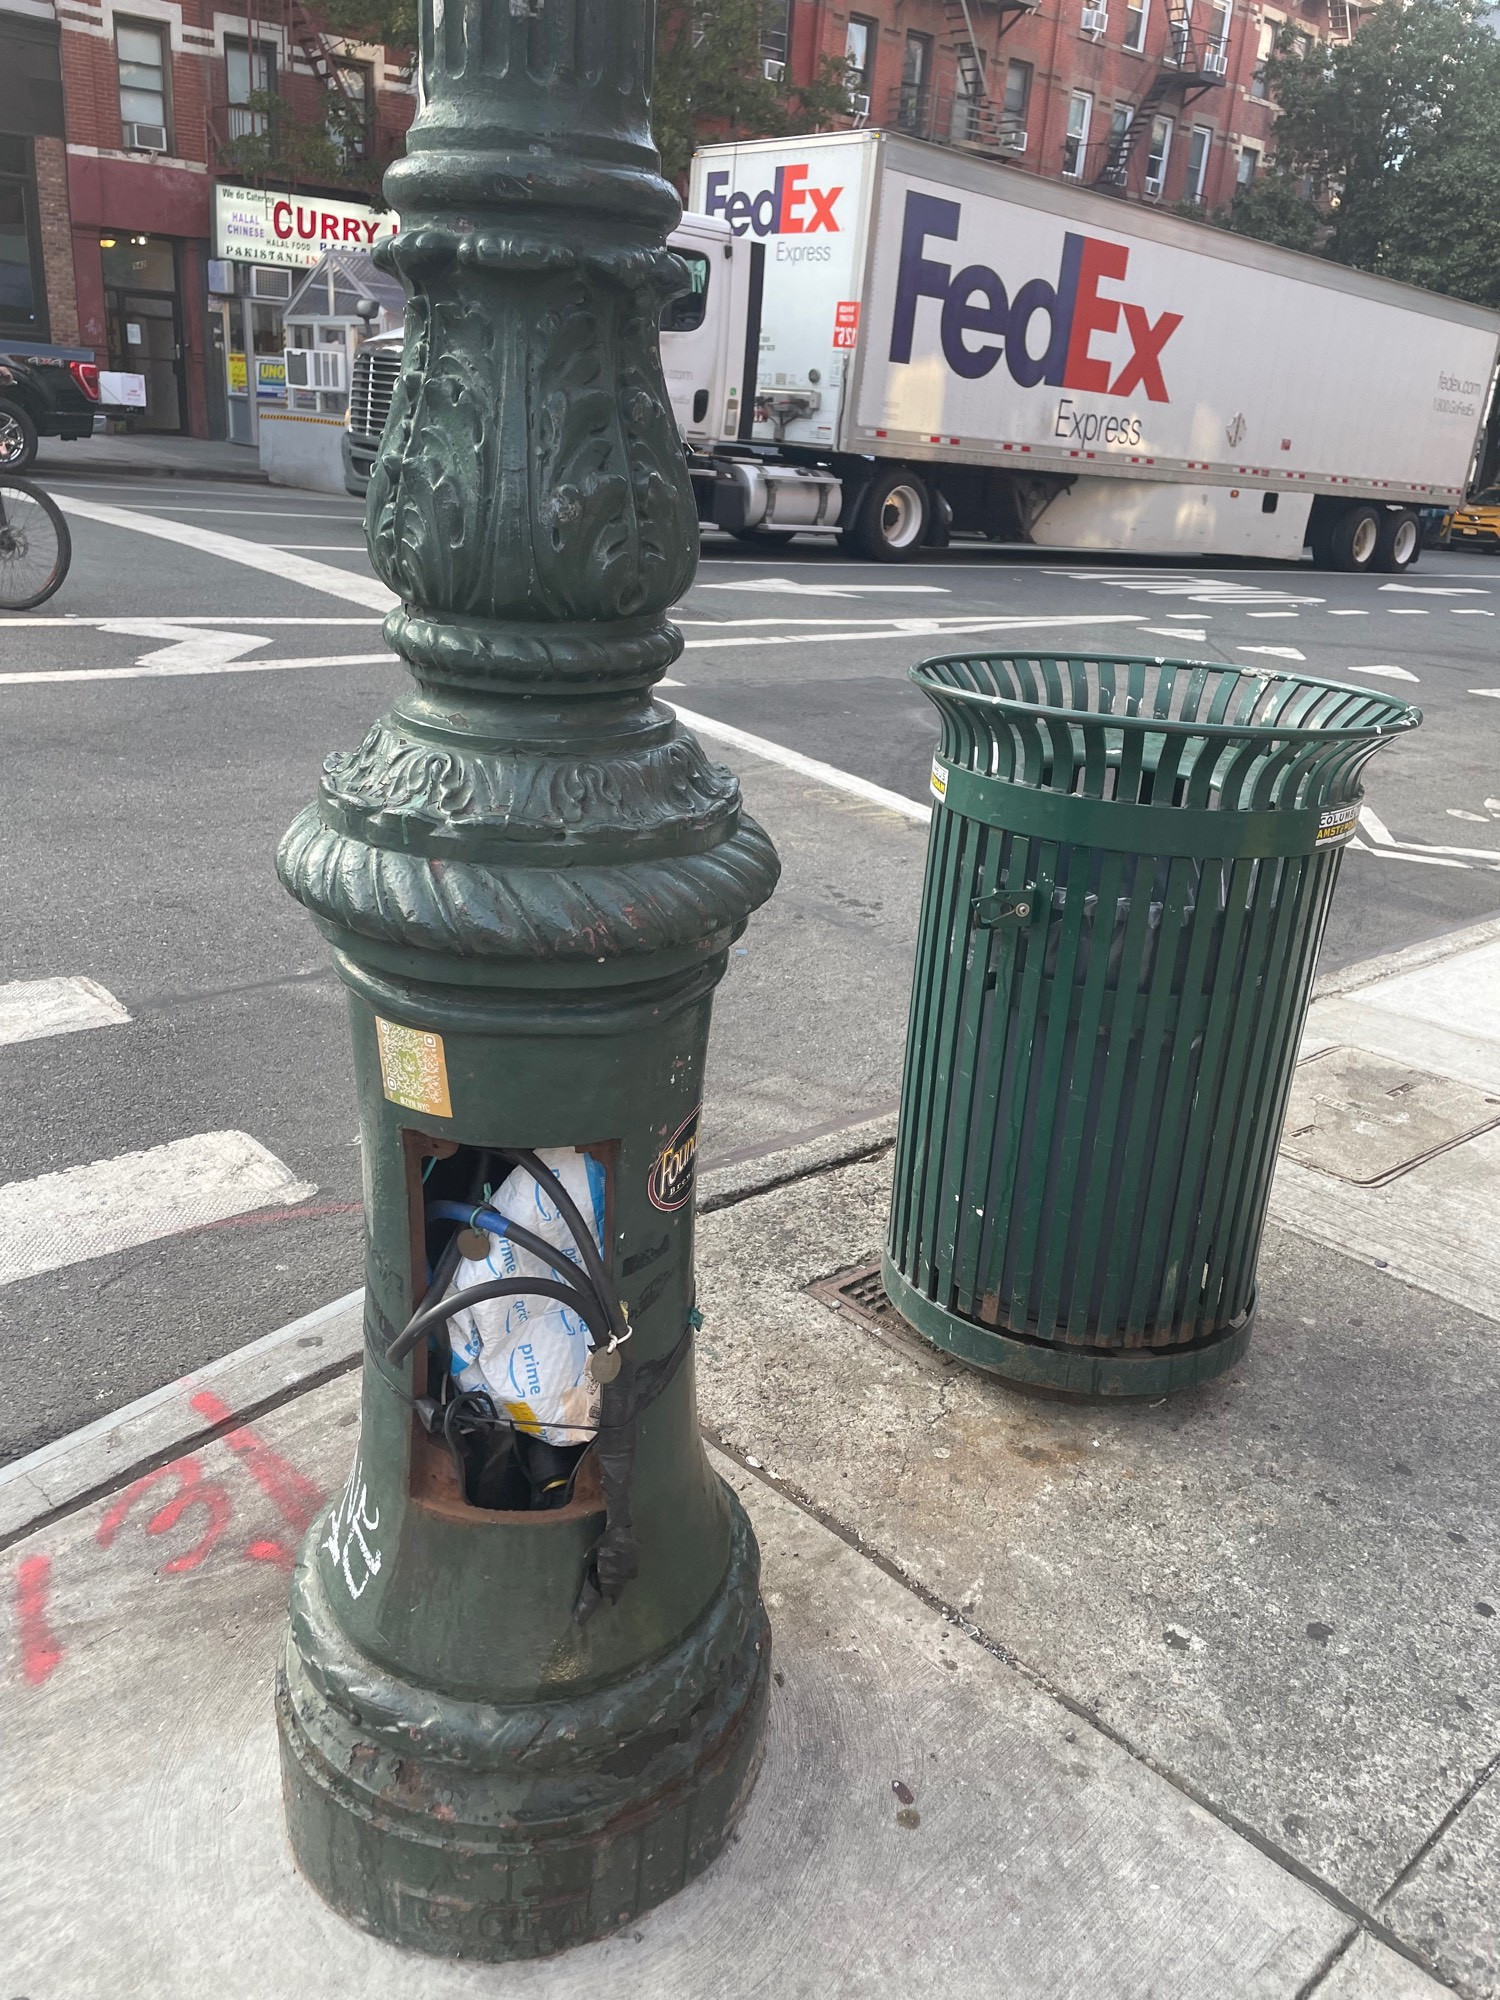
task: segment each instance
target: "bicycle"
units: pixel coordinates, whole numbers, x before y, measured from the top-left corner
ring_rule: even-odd
[[[0,471],[0,610],[19,611],[34,608],[52,596],[66,578],[71,560],[71,536],[64,516],[50,496],[35,486]]]

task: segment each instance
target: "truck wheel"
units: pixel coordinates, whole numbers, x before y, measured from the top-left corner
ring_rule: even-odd
[[[875,478],[863,494],[852,533],[852,545],[859,554],[871,560],[891,562],[908,561],[917,555],[926,539],[931,518],[931,501],[926,485],[918,475],[903,468],[893,468]]]
[[[1376,506],[1356,505],[1342,513],[1333,525],[1328,537],[1330,566],[1338,571],[1365,572],[1374,567],[1381,540],[1382,516]]]
[[[0,399],[0,469],[13,472],[23,472],[31,466],[37,456],[38,440],[35,425],[23,408],[8,400]]]
[[[1412,567],[1417,561],[1421,546],[1421,530],[1419,521],[1411,510],[1403,509],[1382,516],[1375,567],[1386,572],[1399,573]]]

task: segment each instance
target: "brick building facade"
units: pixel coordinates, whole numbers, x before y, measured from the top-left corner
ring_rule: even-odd
[[[40,337],[91,347],[102,366],[144,375],[148,404],[131,420],[149,429],[221,436],[234,432],[232,399],[245,371],[230,360],[236,344],[280,352],[276,313],[240,316],[238,301],[250,282],[214,243],[215,189],[221,183],[298,195],[364,199],[378,162],[397,151],[415,110],[415,88],[398,53],[327,39],[294,0],[251,0],[236,14],[196,0],[0,0],[0,55],[19,38],[47,46],[62,83],[55,100],[17,129],[18,95],[0,74],[0,203],[4,202],[7,136],[24,141],[47,325]],[[317,179],[278,164],[279,154],[314,159]]]
[[[1346,39],[1358,23],[1358,0],[1153,0],[868,0],[852,8],[825,0],[767,0],[766,61],[785,64],[787,81],[810,81],[829,60],[848,64],[855,124],[894,129],[1003,160],[1023,171],[1075,179],[1127,198],[1222,209],[1255,173],[1272,141],[1274,116],[1258,74],[1279,26],[1288,19],[1310,37]]]
[[[0,0],[0,342],[76,345],[79,335],[70,232],[59,28],[49,0]]]

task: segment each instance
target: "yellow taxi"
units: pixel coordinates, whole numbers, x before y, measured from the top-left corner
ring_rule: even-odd
[[[1449,546],[1469,545],[1494,550],[1500,549],[1500,486],[1492,486],[1481,491],[1453,513],[1448,528]]]

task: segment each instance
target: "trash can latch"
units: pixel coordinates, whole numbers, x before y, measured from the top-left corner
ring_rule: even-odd
[[[1031,918],[1036,906],[1036,891],[1034,886],[1029,886],[1019,894],[992,893],[975,900],[972,909],[973,921],[977,926],[989,928],[1022,924]]]

